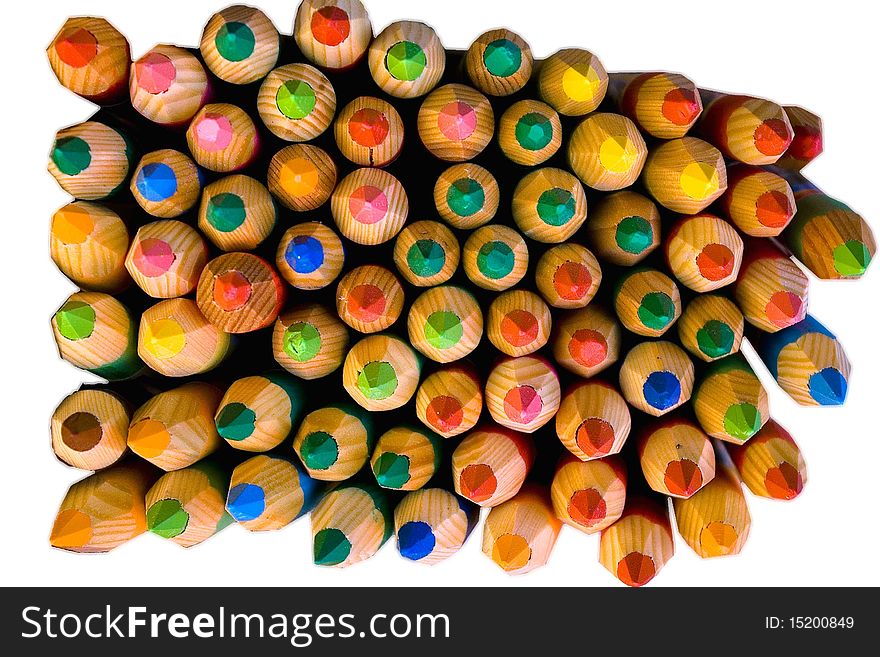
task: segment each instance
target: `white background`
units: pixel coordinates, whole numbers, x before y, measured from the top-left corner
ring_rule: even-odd
[[[88,117],[94,108],[57,85],[43,51],[68,14],[105,16],[129,38],[135,58],[159,41],[196,46],[208,15],[224,6],[223,0],[152,0],[141,2],[70,0],[19,3],[4,33],[2,171],[3,282],[2,367],[2,498],[3,502],[2,583],[25,585],[154,585],[158,584],[492,586],[605,585],[617,583],[597,562],[598,539],[565,527],[548,566],[523,577],[509,577],[482,555],[478,530],[458,555],[432,568],[402,560],[390,542],[371,560],[348,569],[323,569],[310,565],[309,521],[303,520],[280,532],[254,535],[234,526],[190,551],[148,534],[108,555],[75,555],[50,549],[47,538],[56,509],[68,485],[82,475],[54,460],[49,444],[48,419],[58,401],[78,386],[84,374],[56,358],[48,318],[73,289],[48,258],[48,226],[52,212],[68,200],[44,169],[54,130]],[[807,172],[825,191],[846,201],[880,230],[877,172],[878,152],[876,17],[869,3],[738,1],[734,3],[608,2],[481,0],[365,0],[377,31],[394,20],[413,18],[432,24],[447,47],[464,48],[482,31],[501,25],[520,32],[540,58],[564,46],[584,46],[598,55],[609,70],[679,70],[705,87],[744,92],[810,108],[825,118],[826,152]],[[677,539],[677,553],[652,585],[878,585],[880,575],[869,554],[878,544],[877,479],[880,457],[876,399],[880,360],[877,338],[880,264],[859,283],[816,282],[811,291],[811,310],[842,339],[854,364],[849,400],[842,409],[798,408],[765,376],[774,416],[793,433],[806,455],[810,479],[802,496],[789,504],[749,498],[753,522],[750,540],[741,556],[702,561]],[[255,0],[283,32],[290,33],[296,6],[295,0]]]

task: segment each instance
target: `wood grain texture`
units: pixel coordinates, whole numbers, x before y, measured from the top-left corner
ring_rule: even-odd
[[[598,291],[602,278],[600,263],[590,250],[574,242],[567,242],[552,247],[545,251],[537,262],[535,273],[535,285],[546,302],[555,308],[570,309],[585,307],[592,301]]]
[[[464,245],[462,258],[464,271],[470,281],[479,287],[493,291],[502,291],[514,286],[524,277],[528,269],[529,253],[525,240],[516,230],[503,225],[490,224],[482,227],[471,233]]]
[[[50,254],[58,269],[73,282],[85,289],[110,293],[120,291],[131,282],[124,264],[129,245],[129,234],[124,222],[115,212],[96,203],[75,200],[56,211],[51,219],[50,238]]]
[[[809,300],[809,282],[805,273],[786,253],[768,241],[752,239],[746,242],[745,259],[733,290],[736,301],[746,320],[763,331],[775,332],[802,321],[806,316]]]
[[[188,467],[217,450],[221,442],[214,423],[214,415],[222,395],[222,390],[210,384],[196,382],[185,384],[154,396],[132,414],[128,435],[128,446],[136,454],[165,471],[179,470]]]
[[[259,454],[237,465],[232,471],[226,504],[227,510],[237,520],[239,525],[250,531],[273,531],[285,527],[311,509],[321,488],[307,479],[306,488],[300,484],[306,476],[292,460],[282,457]],[[246,493],[250,487],[258,488],[262,494],[263,510],[255,517],[250,517],[250,509],[236,517],[236,503],[238,491],[242,490]]]
[[[457,238],[445,225],[435,221],[418,221],[405,226],[395,240],[393,258],[398,271],[407,282],[418,287],[429,287],[446,283],[455,273],[460,262],[460,246]],[[442,257],[436,253],[442,250]],[[439,267],[435,264],[440,260]]]
[[[546,491],[534,486],[526,486],[511,499],[491,509],[484,522],[482,546],[483,553],[509,574],[524,574],[545,565],[549,560],[561,527],[561,522],[555,515]]]
[[[724,296],[713,294],[699,295],[688,303],[676,325],[679,341],[690,353],[704,361],[709,362],[739,352],[744,330],[744,318],[737,305]]]
[[[345,254],[341,240],[333,230],[319,222],[304,222],[287,229],[280,239],[276,255],[276,267],[284,279],[293,287],[302,290],[315,290],[324,288],[333,282],[339,275],[343,266]],[[313,239],[320,244],[320,265],[312,253]]]
[[[180,297],[195,290],[208,258],[208,248],[200,234],[188,224],[178,220],[171,219],[152,222],[140,227],[132,240],[125,261],[125,266],[133,281],[150,297],[159,299]]]
[[[405,495],[395,508],[394,514],[395,532],[398,537],[398,548],[402,556],[422,564],[433,565],[441,562],[459,551],[469,536],[478,518],[477,507],[468,504],[450,492],[441,488],[424,488]],[[407,549],[401,534],[406,535],[405,527],[410,524],[419,526],[423,524],[429,527],[434,542],[429,553],[423,555]]]
[[[530,172],[519,181],[514,189],[511,209],[514,221],[525,236],[539,242],[552,243],[562,243],[572,237],[581,227],[587,218],[587,200],[582,186],[575,176],[565,170],[549,167]]]
[[[626,506],[620,519],[601,533],[600,541],[599,562],[613,575],[625,584],[632,587],[640,587],[651,581],[674,555],[674,547],[669,513],[666,506],[646,497],[632,495],[627,498]]]
[[[221,437],[233,448],[249,452],[266,452],[278,446],[286,440],[300,419],[303,403],[303,390],[298,387],[295,380],[280,374],[269,376],[249,376],[236,379],[225,391],[217,406],[213,421]]]
[[[562,444],[579,460],[584,461],[601,458],[620,452],[628,438],[631,428],[631,415],[625,401],[615,388],[608,384],[600,381],[582,381],[570,387],[566,390],[555,419],[556,434]]]
[[[445,70],[446,52],[436,32],[428,25],[415,21],[396,21],[384,28],[371,43],[367,55],[368,66],[373,80],[382,91],[397,98],[414,98],[429,93],[439,82]],[[411,44],[420,48],[420,57],[412,56],[409,52],[399,53],[395,47],[399,44]],[[396,75],[398,68],[391,62],[396,60],[401,62],[402,75]],[[409,62],[411,56],[413,63]]]
[[[117,462],[126,453],[130,411],[124,400],[109,389],[93,388],[83,388],[65,397],[52,414],[50,425],[51,440],[54,453],[62,461],[70,466],[86,470],[98,470],[106,468]]]
[[[126,93],[131,59],[128,41],[115,27],[103,18],[91,17],[72,17],[67,19],[48,47],[46,52],[51,68],[61,84],[74,93],[99,104],[111,103],[117,100]],[[72,62],[62,57],[63,45],[69,39],[75,39],[81,36],[83,32],[90,36],[94,46],[94,55],[84,66],[78,61]]]
[[[442,448],[439,437],[424,429],[405,426],[397,426],[390,429],[379,436],[370,459],[370,467],[379,485],[384,488],[409,491],[418,490],[427,484],[438,470],[442,455]],[[405,468],[405,474],[401,471]]]
[[[396,322],[402,313],[405,297],[403,288],[394,273],[384,267],[376,265],[362,265],[351,270],[340,279],[336,292],[336,311],[340,318],[350,327],[362,333],[375,333],[386,329]]]
[[[198,212],[198,228],[209,241],[223,251],[246,251],[254,249],[267,239],[276,225],[277,212],[271,195],[263,183],[249,176],[238,174],[233,174],[211,183],[204,188]]]
[[[596,110],[604,98],[608,87],[608,75],[599,58],[589,51],[578,48],[565,48],[556,52],[541,63],[538,74],[538,92],[542,99],[560,113],[566,116],[582,116]]]
[[[357,244],[370,246],[384,243],[394,238],[404,226],[409,212],[409,203],[406,191],[400,181],[394,176],[384,170],[365,167],[356,170],[344,177],[338,184],[332,194],[330,201],[330,209],[339,232],[345,237]]]
[[[619,356],[621,337],[621,328],[615,317],[601,306],[591,304],[584,308],[565,313],[556,321],[552,344],[553,355],[556,363],[574,374],[587,378],[592,377],[616,362]]]
[[[499,186],[493,174],[483,167],[472,163],[452,165],[440,174],[434,186],[434,200],[437,211],[441,218],[454,228],[463,229],[474,229],[484,225],[493,219],[498,209],[500,200]]]
[[[451,461],[455,492],[482,507],[494,507],[512,498],[521,488],[534,462],[535,448],[532,437],[490,424],[481,426],[467,435],[454,450]]]
[[[321,481],[342,481],[351,477],[363,468],[369,459],[375,440],[371,423],[369,417],[344,406],[327,406],[312,411],[305,416],[299,426],[293,440],[293,448],[311,477]]]
[[[391,535],[393,528],[393,518],[386,495],[375,486],[344,485],[327,493],[313,510],[311,517],[315,564],[324,566],[346,567],[372,557]],[[323,555],[321,533],[327,529],[336,534],[342,534],[347,544],[345,548],[338,548],[333,555]]]
[[[527,166],[535,166],[548,160],[558,151],[562,144],[562,128],[558,113],[547,104],[534,100],[520,100],[509,107],[502,115],[498,123],[497,139],[499,146],[506,157],[516,164]]]
[[[129,84],[129,95],[132,107],[145,118],[160,125],[175,126],[184,125],[192,119],[207,101],[210,91],[208,76],[202,64],[196,56],[178,46],[158,44],[131,65]],[[159,80],[153,80],[155,67],[163,72]],[[174,75],[166,82],[165,78],[172,70]]]
[[[414,350],[404,341],[392,336],[379,334],[365,337],[353,345],[346,355],[343,367],[343,387],[357,404],[369,411],[393,410],[406,404],[413,396],[419,383],[420,373],[420,362]]]
[[[590,210],[589,220],[586,224],[583,232],[594,252],[601,258],[613,264],[623,266],[631,266],[643,260],[660,245],[661,235],[660,214],[656,205],[644,195],[630,191],[618,191],[602,197]]]
[[[672,273],[680,283],[699,293],[706,293],[731,284],[736,280],[743,257],[743,241],[734,227],[722,219],[714,215],[704,213],[679,219],[670,229],[664,241],[666,260]]]
[[[260,86],[257,98],[257,110],[265,126],[276,136],[286,141],[297,142],[305,142],[320,136],[330,127],[335,113],[337,100],[335,90],[328,78],[318,69],[306,64],[296,63],[281,66],[271,71]],[[287,101],[288,94],[295,96],[292,103]],[[302,100],[296,100],[297,95],[302,96]]]
[[[54,547],[78,553],[102,553],[115,549],[142,534],[146,530],[145,507],[144,501],[147,491],[156,479],[157,472],[145,463],[131,463],[115,466],[93,474],[73,484],[68,490],[61,504],[48,541]]]
[[[199,165],[216,172],[225,173],[236,171],[250,164],[256,158],[259,148],[259,134],[252,118],[242,109],[234,105],[226,103],[207,104],[196,114],[186,132],[187,143],[194,158]]]
[[[161,301],[147,309],[141,317],[138,333],[138,355],[150,369],[166,377],[179,377],[199,374],[212,370],[224,360],[231,347],[231,336],[209,322],[200,311],[196,302],[186,297]]]
[[[573,132],[568,142],[567,151],[568,165],[587,186],[600,191],[609,191],[618,190],[632,185],[638,178],[641,173],[647,157],[647,148],[644,140],[635,124],[629,119],[621,115],[610,113],[594,113],[580,122]]]
[[[395,160],[402,150],[404,137],[404,125],[399,113],[392,104],[379,98],[368,96],[361,96],[348,103],[338,114],[334,124],[334,135],[337,146],[342,155],[358,166],[383,167]]]
[[[433,361],[441,363],[449,363],[465,357],[475,349],[482,338],[484,321],[480,306],[472,294],[464,288],[452,286],[437,286],[423,292],[412,302],[407,317],[407,328],[409,341],[414,348]]]
[[[189,210],[198,202],[201,192],[201,178],[200,173],[194,162],[186,155],[173,149],[162,149],[145,154],[133,171],[130,190],[135,200],[149,215],[162,218],[172,218],[177,217]],[[170,168],[174,178],[175,189],[173,195],[160,200],[150,199],[142,190],[145,184],[143,178],[144,169],[162,165]]]
[[[529,46],[519,35],[509,30],[501,28],[488,31],[482,34],[471,44],[466,53],[464,64],[466,72],[474,85],[484,93],[493,96],[508,96],[522,89],[528,82],[531,76],[533,67],[533,57]],[[487,54],[487,49],[489,45],[497,46],[501,45],[504,52],[496,51],[496,56],[503,54],[500,65],[491,64],[493,57],[492,50]]]
[[[740,164],[728,167],[728,189],[719,201],[724,213],[740,231],[755,237],[777,237],[788,225],[796,212],[796,204],[792,188],[784,178],[763,168]]]
[[[321,378],[334,372],[342,363],[349,341],[349,336],[346,327],[331,310],[319,304],[306,304],[291,308],[280,315],[275,322],[272,338],[272,347],[275,360],[287,371],[302,379],[309,380]]]
[[[50,155],[47,168],[60,187],[76,199],[91,201],[104,199],[114,195],[127,181],[132,166],[130,145],[121,133],[105,124],[94,121],[87,121],[57,131]],[[88,154],[87,158],[83,157],[83,162],[67,163],[65,151],[81,143]]]
[[[824,135],[821,117],[806,109],[798,106],[782,106],[792,127],[793,137],[788,149],[776,163],[779,166],[791,171],[799,171],[816,158],[823,152],[824,142]]]
[[[494,135],[495,127],[494,112],[491,104],[485,96],[476,90],[463,84],[454,83],[445,85],[431,92],[422,103],[418,115],[417,127],[420,139],[427,149],[435,156],[440,159],[453,162],[461,162],[473,159],[486,148]]]
[[[621,366],[619,375],[620,389],[629,404],[635,408],[651,415],[660,416],[673,410],[690,399],[694,381],[694,368],[693,363],[684,351],[675,344],[666,341],[642,342],[629,350]],[[649,400],[645,395],[649,389],[655,390],[656,397]]]
[[[684,137],[698,120],[703,108],[700,92],[691,80],[680,74],[663,72],[633,73],[614,73],[610,75],[609,92],[619,112],[633,120],[644,133],[659,139],[674,139]]]
[[[556,469],[550,488],[551,498],[555,514],[564,523],[582,532],[590,534],[602,531],[617,521],[622,514],[626,500],[627,484],[626,468],[623,461],[617,457],[610,457],[584,462],[572,455],[567,455],[561,459]]]
[[[551,311],[539,295],[526,290],[511,290],[499,294],[490,305],[487,316],[487,337],[494,347],[508,356],[522,356],[530,354],[542,348],[549,340],[552,323]]]
[[[304,144],[296,144],[281,149],[271,159],[267,176],[268,188],[279,201],[290,210],[301,212],[317,209],[329,199],[337,181],[337,168],[330,155],[320,147]]]
[[[715,455],[713,446],[708,436],[694,423],[682,418],[672,418],[662,422],[649,424],[638,440],[638,452],[642,473],[649,486],[656,492],[674,497],[685,498],[692,496],[715,477]]]
[[[561,390],[558,376],[550,362],[541,357],[531,355],[504,359],[492,368],[487,377],[485,388],[486,407],[493,419],[499,424],[508,428],[526,433],[533,433],[553,419],[560,405]]]
[[[642,181],[649,193],[659,204],[672,211],[684,214],[695,214],[704,210],[723,194],[727,187],[726,167],[721,152],[709,143],[694,137],[686,137],[661,143],[651,150],[645,163]]]
[[[456,436],[471,430],[479,420],[483,407],[482,385],[475,369],[467,364],[458,363],[442,367],[423,379],[416,393],[415,406],[416,415],[423,424],[445,438]]]
[[[293,35],[300,50],[307,59],[318,66],[335,70],[350,68],[365,55],[373,37],[372,26],[366,10],[360,0],[303,0],[298,7],[294,24]],[[325,23],[342,18],[347,19],[349,27],[348,32],[341,40],[319,40],[313,30]]]
[[[196,292],[196,300],[203,315],[218,328],[229,333],[246,333],[271,325],[279,315],[285,299],[285,290],[279,276],[270,263],[250,253],[233,252],[219,256],[206,264],[199,279]]]
[[[700,92],[707,105],[700,119],[700,130],[725,156],[747,164],[766,165],[775,163],[788,149],[794,134],[787,115],[781,106],[771,101],[749,96],[708,92],[704,90]]]
[[[648,337],[659,337],[668,331],[677,320],[681,313],[681,299],[677,284],[669,277],[657,269],[636,269],[627,274],[618,282],[614,297],[614,307],[618,318],[623,326],[634,333]]]
[[[212,15],[205,27],[200,42],[200,52],[206,65],[212,73],[222,80],[233,84],[242,85],[254,82],[264,77],[275,65],[278,59],[280,47],[280,36],[272,21],[259,9],[243,5],[232,5]],[[233,60],[224,56],[218,46],[218,38],[229,23],[239,24],[249,31],[247,37],[253,41],[251,52],[245,58],[239,58],[238,52]],[[244,31],[239,26],[237,30]]]
[[[800,494],[807,481],[807,468],[800,449],[788,431],[771,418],[757,434],[741,446],[729,444],[725,446],[742,479],[752,494],[769,499],[782,500],[792,500]]]

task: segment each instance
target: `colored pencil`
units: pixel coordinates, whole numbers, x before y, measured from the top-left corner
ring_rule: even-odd
[[[155,480],[158,473],[145,463],[132,462],[124,465],[118,465],[93,474],[73,484],[68,490],[61,504],[53,525],[49,540],[53,547],[80,553],[100,553],[112,550],[145,532],[147,526],[144,500],[147,491]]]
[[[349,349],[343,365],[343,387],[356,403],[369,411],[393,410],[406,404],[413,396],[418,385],[420,374],[420,361],[414,350],[405,341],[389,335],[377,334],[362,338]]]
[[[642,496],[630,495],[627,499],[622,518],[601,532],[599,562],[619,580],[630,587],[640,587],[651,581],[675,554],[668,508],[654,499]]]
[[[360,0],[303,0],[298,7],[295,20],[293,35],[300,50],[307,59],[318,66],[334,70],[349,68],[359,61],[366,52],[373,37],[373,32],[369,17]]]
[[[494,420],[499,424],[508,428],[526,433],[532,433],[549,422],[553,418],[560,406],[561,391],[558,375],[550,362],[539,356],[529,355],[512,358],[505,358],[493,367],[487,377],[485,388],[485,400],[487,409]]]
[[[319,70],[306,64],[297,63],[281,66],[271,71],[261,85],[257,99],[257,110],[265,126],[276,136],[286,141],[297,142],[309,141],[321,135],[330,127],[335,113],[337,100],[335,91],[329,79]]]
[[[343,484],[324,495],[311,514],[313,545],[313,560],[316,565],[325,566],[347,567],[372,557],[393,533],[394,524],[390,502],[384,491],[375,485]]]
[[[521,100],[510,106],[501,116],[498,123],[498,143],[505,156],[514,163],[525,166],[534,166],[545,162],[557,152],[562,144],[562,129],[559,116],[555,110],[547,104],[534,100]]]
[[[129,244],[129,234],[124,222],[115,212],[98,204],[85,201],[74,201],[57,210],[52,217],[50,233],[50,253],[53,261],[62,273],[82,288],[103,292],[116,292],[122,290],[130,280],[124,265],[125,258]]]
[[[445,283],[456,273],[460,260],[460,246],[456,237],[445,225],[435,221],[417,221],[406,226],[398,235],[395,241],[393,256],[398,271],[407,282],[418,287],[429,287]]]
[[[113,103],[126,93],[131,58],[128,41],[116,28],[103,18],[89,17],[72,17],[67,19],[46,50],[50,65],[60,83],[75,94],[99,104]]]
[[[615,318],[603,308],[594,303],[584,308],[563,314],[561,319],[555,323],[552,348],[555,362],[575,374],[587,378],[594,376],[618,360],[621,338],[621,329]]]
[[[75,366],[109,380],[121,380],[133,377],[141,371],[143,364],[137,355],[135,323],[128,308],[111,296],[97,292],[76,292],[70,296],[53,316],[51,322],[54,336],[61,358]]]
[[[439,216],[454,228],[465,229],[477,228],[491,221],[498,210],[500,195],[498,183],[492,173],[477,164],[467,163],[452,165],[441,173],[434,186],[434,201]]]
[[[802,321],[806,315],[809,295],[809,282],[804,272],[789,256],[768,240],[751,239],[746,244],[745,257],[739,276],[733,289],[736,300],[746,320],[763,331],[774,332]]]
[[[272,372],[263,375],[251,376],[236,379],[226,390],[218,404],[214,419],[217,432],[231,446],[242,451],[259,452],[269,451],[284,442],[300,421],[304,404],[304,390],[295,378],[285,373]]]
[[[399,98],[413,98],[427,94],[438,84],[445,70],[446,52],[435,31],[428,25],[414,21],[397,21],[384,28],[371,43],[368,50],[367,59],[371,76],[378,87],[387,94]]]
[[[647,157],[647,148],[644,140],[634,123],[629,119],[621,115],[609,113],[594,113],[580,122],[573,132],[568,143],[567,158],[569,166],[588,187],[602,191],[618,190],[632,185],[638,178],[641,173]]]
[[[761,334],[755,344],[757,352],[781,388],[800,405],[836,406],[842,404],[846,397],[851,366],[843,347],[832,333],[808,313],[803,321],[772,334]]]
[[[277,211],[271,195],[263,183],[249,176],[235,174],[220,179],[206,186],[203,191],[198,212],[198,226],[201,233],[217,247],[225,251],[245,251],[254,249],[266,240],[276,225]]]
[[[233,5],[213,14],[204,28],[200,43],[200,51],[205,64],[214,75],[227,82],[240,85],[252,83],[266,76],[274,67],[278,59],[280,47],[279,33],[269,18],[259,9],[242,5]]]
[[[226,103],[206,104],[194,117],[186,132],[187,143],[195,160],[199,165],[212,171],[223,173],[233,172],[249,165],[256,157],[259,146],[259,133],[251,117],[242,109],[234,105]]]
[[[417,417],[426,426],[445,438],[449,438],[471,430],[479,420],[483,406],[483,397],[481,383],[476,371],[472,366],[457,363],[439,369],[423,379],[417,391],[415,404]]]
[[[78,200],[101,200],[112,196],[124,187],[133,166],[133,152],[127,137],[112,127],[98,121],[87,121],[62,129],[56,133],[48,163],[48,170],[62,189]]]
[[[487,318],[487,336],[494,347],[508,356],[522,356],[530,354],[542,348],[549,340],[552,320],[549,306],[536,294],[526,290],[510,290],[499,295],[493,300],[489,308]]]
[[[586,50],[577,48],[560,49],[541,63],[538,75],[538,92],[542,100],[550,105],[561,114],[567,116],[582,116],[596,110],[604,98],[608,87],[608,75],[600,60],[592,53]]]
[[[795,193],[797,209],[795,217],[781,236],[781,240],[797,259],[819,278],[824,279],[859,278],[864,274],[876,251],[876,242],[872,231],[863,218],[843,203],[826,195],[811,183],[797,174],[784,173]]]
[[[642,473],[649,486],[657,492],[674,497],[687,498],[693,495],[715,477],[715,451],[709,438],[694,422],[678,417],[650,424],[645,432],[639,437],[638,452]]]
[[[209,321],[222,330],[231,333],[245,333],[269,326],[277,318],[285,299],[285,290],[279,276],[270,263],[252,254],[236,252],[218,256],[206,264],[199,279],[196,292],[196,299],[200,310]]]
[[[549,559],[561,528],[561,522],[556,516],[546,491],[536,486],[526,486],[511,499],[491,509],[486,518],[483,528],[482,552],[509,574],[524,574],[545,565]]]
[[[433,565],[447,559],[461,549],[479,520],[479,507],[441,488],[423,488],[406,494],[393,511],[398,551],[404,558],[424,564]]]
[[[226,502],[226,510],[241,526],[250,531],[269,531],[283,528],[312,509],[323,492],[323,484],[309,477],[292,459],[273,455],[259,454],[237,465],[232,472]]]
[[[734,303],[724,296],[711,294],[697,296],[687,304],[677,324],[679,342],[693,355],[704,361],[709,362],[739,352],[744,330],[744,319],[742,313]]]
[[[685,137],[664,142],[651,149],[644,166],[643,182],[648,192],[660,204],[671,211],[685,214],[696,214],[704,210],[723,194],[727,187],[726,167],[721,152],[711,144],[694,137]]]
[[[404,303],[404,291],[396,276],[389,269],[376,265],[364,265],[353,269],[340,279],[336,292],[336,311],[340,318],[352,328],[362,333],[375,333],[386,329],[396,322],[402,312]]]
[[[481,288],[493,291],[503,291],[516,285],[525,275],[528,267],[529,255],[528,248],[522,236],[516,231],[504,225],[491,224],[473,231],[464,244],[462,259],[465,274],[470,281]]]
[[[221,399],[222,391],[211,384],[192,382],[155,395],[133,413],[128,434],[128,446],[134,453],[165,471],[179,470],[188,467],[220,448],[220,439],[214,423],[214,414]]]
[[[714,215],[704,214],[681,218],[671,227],[664,240],[666,261],[670,269],[679,282],[696,292],[705,293],[733,283],[738,275],[743,256],[743,242],[735,228],[722,219]]]
[[[625,400],[615,388],[608,384],[597,380],[578,382],[566,390],[555,419],[555,430],[560,441],[578,460],[585,461],[601,458],[620,452],[628,438],[631,428],[631,415]]]
[[[491,96],[508,96],[522,89],[531,77],[533,65],[533,57],[529,46],[520,36],[509,30],[503,29],[494,29],[480,35],[470,46],[465,54],[464,67],[472,83],[483,92]]]
[[[148,530],[183,547],[191,547],[206,540],[233,522],[232,517],[226,512],[225,503],[229,480],[229,475],[216,462],[205,460],[183,469],[165,473],[146,493],[146,518]]]
[[[321,289],[329,285],[339,276],[344,263],[345,253],[341,240],[333,230],[319,222],[305,222],[288,228],[280,239],[276,256],[276,267],[284,279],[292,286],[300,290],[314,290]]]
[[[132,279],[151,298],[173,298],[183,296],[195,290],[208,258],[208,248],[198,231],[186,223],[172,219],[153,222],[140,227],[131,242],[125,261],[125,266]]]
[[[189,376],[206,372],[217,366],[225,359],[231,348],[231,338],[229,334],[219,329],[208,321],[200,311],[196,302],[185,297],[160,301],[146,310],[141,317],[137,340],[138,355],[150,369],[164,376],[173,377]]]
[[[389,241],[397,235],[405,224],[409,210],[409,203],[405,189],[398,179],[384,170],[372,168],[361,168],[350,173],[339,182],[330,199],[330,208],[337,227],[342,235],[353,242],[363,245],[376,245]]]
[[[624,274],[617,284],[614,294],[614,306],[617,316],[624,327],[636,334],[651,337],[661,336],[676,322],[681,313],[681,301],[678,287],[672,279],[657,269],[637,268]]]
[[[441,363],[448,363],[465,357],[477,347],[483,335],[483,316],[478,303],[471,293],[463,288],[451,286],[440,286],[431,288],[421,293],[412,304],[407,314],[407,329],[410,344],[429,359]]]
[[[443,451],[440,437],[427,429],[405,426],[398,426],[390,429],[379,437],[370,460],[370,466],[378,484],[384,488],[410,491],[419,489],[426,485],[439,469]]]
[[[587,534],[595,533],[607,528],[619,519],[622,514],[626,500],[627,478],[626,469],[623,461],[616,456],[584,462],[570,454],[563,457],[557,466],[550,489],[552,503],[556,516],[564,523]]]
[[[463,162],[473,158],[483,151],[492,139],[495,129],[494,113],[491,104],[487,98],[473,88],[460,84],[447,84],[435,90],[422,102],[418,115],[417,127],[420,139],[426,148],[439,159],[454,162]]]
[[[348,331],[345,326],[331,310],[319,304],[308,304],[287,310],[279,316],[275,323],[272,340],[274,359],[287,371],[302,379],[311,380],[326,376],[338,369],[342,363],[349,341]]]
[[[329,199],[337,181],[337,168],[330,155],[321,148],[307,144],[294,144],[281,149],[271,159],[267,176],[268,189],[288,209],[298,212],[314,210],[320,207]]]
[[[751,518],[741,484],[727,454],[717,456],[718,466],[715,478],[696,493],[687,499],[673,498],[673,506],[678,530],[680,535],[696,554],[702,558],[707,558],[739,554],[748,538],[751,522]]]
[[[659,246],[661,233],[660,215],[656,205],[649,199],[641,194],[630,191],[619,191],[603,197],[590,211],[589,220],[585,225],[584,232],[595,254],[613,264],[623,266],[632,266],[644,259]]]
[[[293,440],[293,448],[311,477],[323,481],[342,481],[351,477],[359,471],[368,461],[375,442],[373,426],[370,416],[357,408],[345,405],[318,407],[303,418]]]
[[[115,464],[126,453],[130,411],[126,402],[110,388],[85,387],[65,397],[52,414],[50,426],[53,451],[58,458],[70,466],[86,470],[99,470]]]
[[[404,136],[404,126],[398,111],[389,102],[375,97],[361,96],[348,103],[338,114],[334,124],[334,135],[337,146],[342,155],[355,164],[361,166],[382,167],[392,162],[401,152]]]
[[[129,94],[132,107],[148,120],[165,126],[181,126],[189,122],[207,101],[211,93],[208,76],[200,60],[188,51],[177,46],[160,44],[155,46],[131,65],[129,84]]]
[[[792,127],[793,137],[788,149],[776,163],[779,166],[792,171],[799,171],[822,153],[823,149],[823,131],[821,118],[808,110],[797,106],[782,106]]]
[[[796,211],[796,203],[791,187],[787,181],[777,174],[760,167],[740,164],[728,167],[728,189],[719,201],[724,213],[742,232],[755,237],[776,237],[788,226]]]
[[[135,200],[147,213],[160,218],[171,218],[179,216],[190,209],[198,202],[201,191],[201,174],[197,166],[187,155],[172,149],[162,149],[144,155],[134,170],[130,186],[131,192]]]
[[[521,179],[514,190],[511,209],[514,221],[525,236],[540,242],[555,243],[565,242],[577,232],[587,218],[587,199],[579,180],[572,174],[561,169],[546,167],[531,172]]]
[[[657,72],[636,73],[638,74],[617,73],[610,75],[609,92],[619,112],[634,121],[640,130],[658,139],[675,139],[684,137],[696,122],[703,109],[701,96],[699,91],[691,80],[677,73]]]
[[[590,250],[574,242],[567,242],[552,247],[543,253],[536,266],[535,277],[536,287],[547,303],[555,308],[569,309],[587,306],[597,293],[602,279],[602,273],[599,262]]]
[[[767,100],[748,96],[716,93],[703,90],[701,94],[706,105],[700,121],[700,130],[726,156],[747,164],[760,165],[773,164],[786,152],[793,138],[793,130],[786,113],[780,105]]]
[[[781,500],[791,500],[799,495],[807,481],[807,469],[801,451],[788,431],[771,418],[758,433],[743,445],[726,444],[726,448],[743,481],[753,494],[765,498]]]
[[[690,399],[694,381],[694,365],[685,352],[674,343],[663,341],[637,343],[626,355],[620,369],[620,389],[629,404],[635,408],[651,415],[660,416],[673,410]]]
[[[535,447],[531,436],[489,424],[469,433],[456,447],[451,458],[453,481],[456,493],[483,507],[496,506],[512,498],[521,488],[533,464],[535,456]]]

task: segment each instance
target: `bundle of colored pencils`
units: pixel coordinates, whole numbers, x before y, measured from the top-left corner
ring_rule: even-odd
[[[70,487],[51,530],[52,546],[78,552],[106,552],[147,531],[189,548],[235,522],[252,531],[277,530],[310,512],[315,564],[345,566],[370,558],[393,534],[402,557],[431,564],[461,549],[486,506],[481,548],[503,570],[522,574],[547,563],[562,525],[600,536],[600,563],[622,582],[637,587],[650,581],[674,554],[672,526],[701,558],[739,553],[751,528],[743,483],[754,496],[787,500],[798,496],[806,480],[805,462],[792,436],[770,416],[766,391],[740,347],[748,341],[782,388],[802,405],[839,405],[846,396],[850,362],[832,332],[808,313],[808,269],[818,279],[859,279],[875,252],[874,238],[860,215],[808,182],[799,171],[822,152],[821,120],[809,111],[750,96],[710,92],[675,73],[609,74],[589,51],[570,47],[538,62],[521,36],[500,28],[481,34],[464,53],[445,49],[432,27],[402,20],[375,32],[360,0],[302,0],[288,37],[257,9],[235,5],[210,16],[198,49],[159,44],[132,62],[126,38],[102,18],[69,18],[48,48],[49,61],[63,86],[101,106],[92,119],[57,132],[48,170],[74,199],[52,217],[50,254],[60,270],[81,288],[56,311],[51,321],[61,358],[109,382],[85,386],[61,401],[51,421],[52,445],[59,460],[94,473]]]

